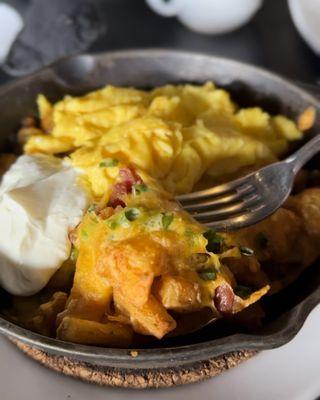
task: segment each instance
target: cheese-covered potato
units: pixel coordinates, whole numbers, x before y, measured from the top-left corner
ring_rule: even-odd
[[[170,312],[189,313],[207,308],[211,310],[211,315],[215,318],[236,313],[257,301],[269,290],[268,281],[251,280],[251,289],[245,295],[237,293],[237,288],[243,281],[240,275],[238,282],[222,259],[227,257],[238,258],[242,256],[235,246],[225,247],[225,238],[203,227],[184,211],[160,188],[148,186],[134,170],[122,168],[112,189],[107,207],[100,203],[91,206],[76,230],[73,241],[78,254],[73,286],[64,311],[59,314],[57,334],[60,339],[78,342],[79,338],[75,326],[79,319],[103,324],[105,319],[109,324],[114,323],[117,329],[119,321],[128,325],[137,333],[154,336],[159,339],[176,328],[177,322]],[[90,330],[86,331],[86,339],[82,339],[84,343],[100,343],[113,344],[109,339],[109,326],[101,329],[97,340],[94,331],[90,340]],[[246,276],[252,276],[252,269],[246,268]],[[256,259],[256,269],[260,268]]]

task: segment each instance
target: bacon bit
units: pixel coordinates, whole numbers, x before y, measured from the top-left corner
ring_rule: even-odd
[[[297,124],[300,131],[305,131],[311,128],[314,124],[316,116],[316,111],[314,107],[310,106],[311,107],[308,107],[302,112],[298,118]]]
[[[232,312],[233,305],[234,301],[234,293],[230,285],[224,284],[216,288],[215,293],[214,300],[214,304],[218,311],[223,314],[231,314]]]
[[[132,189],[133,185],[143,183],[143,182],[141,178],[134,169],[130,166],[126,168],[121,168],[119,172],[121,182],[125,184],[127,189],[127,193],[129,193]]]
[[[115,211],[114,209],[110,207],[107,207],[103,209],[98,212],[99,217],[104,220],[107,219],[113,215]]]
[[[118,206],[125,207],[126,205],[123,199],[125,195],[132,192],[132,189],[135,184],[139,184],[143,183],[141,178],[131,166],[126,168],[121,168],[119,172],[119,182],[114,185],[110,197],[108,205],[114,208]]]
[[[108,206],[110,206],[114,208],[118,206],[125,207],[125,204],[123,200],[121,199],[128,193],[127,190],[126,185],[122,183],[118,183],[113,186],[113,187],[108,204]]]

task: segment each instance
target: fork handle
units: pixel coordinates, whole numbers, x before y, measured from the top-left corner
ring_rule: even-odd
[[[292,165],[292,170],[295,175],[302,167],[304,165],[317,153],[320,151],[320,134],[318,134],[299,149],[294,153],[286,159],[286,162]]]

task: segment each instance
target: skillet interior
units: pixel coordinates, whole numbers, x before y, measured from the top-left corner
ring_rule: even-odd
[[[169,83],[189,82],[198,83],[211,80],[230,91],[235,101],[242,106],[260,105],[270,113],[282,113],[294,118],[305,108],[310,105],[317,107],[319,113],[311,135],[320,130],[320,107],[316,99],[303,90],[276,76],[257,68],[233,61],[207,56],[174,51],[158,50],[139,50],[108,53],[93,56],[77,56],[61,61],[30,76],[4,86],[0,90],[0,145],[2,149],[10,149],[21,118],[36,113],[35,102],[36,95],[40,92],[45,94],[51,101],[57,100],[65,94],[79,95],[107,84],[146,88]],[[50,352],[109,366],[118,366],[128,368],[153,368],[180,365],[213,357],[230,351],[242,349],[259,349],[276,347],[288,342],[298,331],[309,313],[320,300],[320,262],[308,270],[293,284],[277,295],[264,300],[267,317],[263,327],[255,332],[235,331],[233,327],[222,321],[205,328],[200,332],[177,338],[154,343],[146,349],[139,349],[139,356],[133,360],[127,349],[111,349],[72,344],[41,336],[21,328],[0,318],[0,332]]]

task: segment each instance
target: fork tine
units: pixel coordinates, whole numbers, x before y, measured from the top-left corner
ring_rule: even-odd
[[[258,209],[262,205],[259,205],[259,201],[261,201],[261,196],[255,193],[250,195],[243,198],[241,202],[238,202],[234,204],[225,205],[224,207],[216,208],[211,207],[208,211],[198,212],[197,211],[191,212],[192,216],[199,221],[209,220],[214,220],[217,218],[232,216],[236,214],[240,214],[248,211],[253,208]]]
[[[194,211],[200,211],[204,209],[220,207],[229,204],[233,204],[240,201],[245,199],[245,197],[251,194],[254,194],[254,188],[250,186],[247,189],[247,191],[235,192],[228,193],[222,196],[211,198],[202,202],[188,203],[184,205],[184,209],[189,212]]]
[[[222,231],[239,229],[249,225],[253,225],[267,217],[276,211],[283,203],[287,198],[291,190],[293,184],[295,171],[292,168],[292,161],[289,159],[284,161],[275,163],[264,167],[257,171],[235,181],[210,189],[192,193],[187,195],[178,196],[177,200],[181,202],[183,207],[190,212],[193,217],[201,223],[209,227]]]
[[[260,221],[264,219],[270,213],[265,206],[265,204],[261,204],[256,210],[249,210],[246,212],[234,215],[228,217],[223,219],[211,220],[203,223],[204,225],[217,231],[224,232],[241,228],[245,226],[251,225]],[[259,214],[255,214],[251,211],[259,211]]]
[[[232,226],[232,229],[237,229],[240,227],[242,227],[243,223],[246,219],[246,214],[242,214],[240,215],[236,215],[231,218],[223,219],[212,221],[205,223],[205,227],[206,226],[213,229],[217,231],[224,232],[230,230],[230,226]]]
[[[226,217],[230,215],[241,213],[244,209],[244,203],[242,202],[240,203],[239,203],[218,209],[215,209],[198,213],[196,212],[190,214],[199,221],[203,221],[209,219],[213,219],[217,218]]]
[[[228,183],[216,186],[212,188],[194,192],[188,194],[180,195],[176,196],[176,198],[180,203],[184,204],[185,202],[189,202],[197,200],[202,200],[208,198],[212,198],[224,195],[230,192],[237,190],[237,191],[246,190],[247,186],[251,186],[250,181],[251,175],[243,177]]]
[[[257,207],[259,203],[262,199],[261,195],[258,193],[250,193],[249,195],[244,197],[243,200],[245,205],[247,209],[252,209]]]

